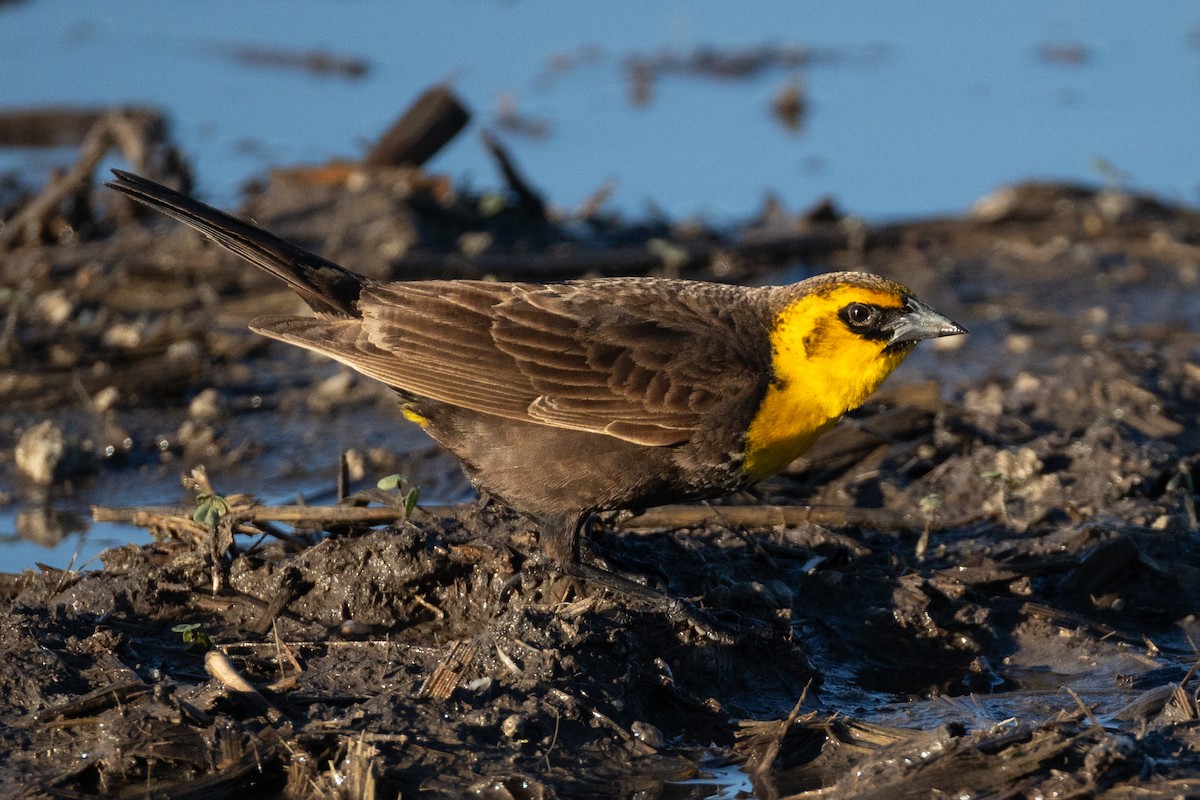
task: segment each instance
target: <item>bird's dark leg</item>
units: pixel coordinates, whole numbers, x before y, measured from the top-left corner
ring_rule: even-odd
[[[539,536],[539,542],[542,550],[552,561],[561,566],[580,562],[579,544],[580,532],[589,519],[588,515],[555,514],[545,516],[539,519],[541,526]]]
[[[731,644],[737,642],[734,634],[715,620],[683,599],[643,584],[624,575],[583,561],[580,557],[580,538],[582,529],[591,521],[592,515],[553,515],[542,518],[541,547],[565,575],[606,588],[642,602],[674,619],[685,621],[699,633],[716,641]]]

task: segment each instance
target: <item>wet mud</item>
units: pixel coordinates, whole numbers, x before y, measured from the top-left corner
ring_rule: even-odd
[[[288,797],[1182,797],[1200,793],[1196,640],[1200,638],[1200,528],[1195,507],[1200,408],[1200,213],[1121,190],[1030,184],[1000,191],[960,218],[872,226],[842,217],[831,204],[804,215],[773,209],[736,230],[620,219],[593,208],[571,215],[514,192],[472,196],[418,169],[333,167],[279,171],[254,188],[243,211],[278,233],[374,277],[485,276],[539,280],[599,274],[675,274],[717,280],[765,281],[858,267],[899,279],[972,330],[970,338],[920,350],[889,385],[782,475],[688,517],[684,511],[603,516],[589,535],[597,557],[694,603],[738,635],[715,642],[670,615],[560,575],[538,555],[534,524],[470,493],[454,464],[401,422],[386,389],[245,331],[252,315],[296,310],[297,299],[190,233],[134,211],[90,182],[6,244],[0,290],[6,319],[0,334],[0,491],[12,507],[49,516],[64,503],[130,506],[177,502],[180,513],[146,516],[156,543],[108,550],[96,570],[33,569],[0,577],[0,783],[6,796],[224,797],[237,790]],[[343,495],[396,507],[395,524],[284,525],[255,518],[247,491],[291,492],[326,484],[325,506]],[[435,505],[404,514],[398,492],[370,488],[395,472]],[[5,216],[32,200],[14,197]]]

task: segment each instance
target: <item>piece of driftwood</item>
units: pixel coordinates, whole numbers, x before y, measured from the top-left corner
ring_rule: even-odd
[[[253,66],[281,68],[302,71],[317,75],[332,75],[355,79],[363,77],[369,72],[370,64],[366,59],[354,56],[343,56],[323,50],[294,50],[269,48],[255,45],[231,47],[228,51],[231,57],[242,63]]]
[[[681,528],[709,524],[724,524],[752,528],[772,528],[778,526],[795,526],[807,523],[872,528],[883,531],[922,530],[932,523],[922,515],[885,509],[830,506],[711,506],[670,505],[648,509],[618,521],[618,527],[627,529]]]
[[[0,111],[0,146],[15,147],[45,148],[74,146],[80,144],[95,125],[113,113],[147,126],[165,128],[165,116],[158,109],[143,107],[126,107],[117,109],[45,106],[46,107],[12,108]]]
[[[113,123],[110,118],[105,117],[91,129],[85,137],[75,164],[66,172],[52,178],[41,194],[18,211],[0,230],[0,249],[7,248],[17,241],[36,238],[43,222],[70,194],[89,182],[96,167],[108,152],[113,142],[111,127]]]
[[[140,109],[128,113],[118,110],[103,114],[91,126],[83,138],[76,161],[67,171],[51,179],[41,194],[28,203],[0,228],[0,249],[4,249],[21,240],[35,238],[45,219],[73,193],[90,188],[93,172],[111,149],[116,148],[136,172],[148,175],[162,176],[161,166],[173,160],[165,143],[165,126],[161,116],[148,115]]]
[[[284,714],[244,678],[224,653],[217,649],[211,649],[205,655],[204,662],[206,670],[221,683],[229,694],[255,713],[261,714],[273,724],[278,724],[285,718]]]
[[[103,711],[129,702],[151,692],[153,688],[136,676],[129,679],[118,681],[67,701],[41,710],[37,714],[38,720],[45,721],[89,716],[94,716]]]
[[[810,523],[873,528],[879,530],[919,530],[931,525],[930,521],[922,515],[885,509],[865,509],[836,506],[717,506],[667,505],[646,510],[616,519],[616,528],[633,531],[652,529],[689,527],[713,523],[755,528],[769,528]],[[387,524],[405,518],[405,510],[401,507],[365,506],[270,506],[252,505],[240,510],[242,521],[255,523],[278,522],[307,528],[352,524]],[[95,505],[91,508],[94,521],[130,524],[145,527],[155,521],[179,517],[191,519],[192,509],[174,506],[113,507]],[[453,513],[457,506],[419,506],[418,510],[432,516]]]
[[[364,165],[371,167],[421,166],[462,131],[470,119],[470,113],[447,85],[437,85],[423,93],[385,133],[366,155]]]
[[[327,524],[335,525],[354,524],[385,524],[404,518],[405,512],[402,507],[310,506],[259,506],[253,505],[239,510],[244,512],[244,521],[258,523],[270,521],[305,527],[315,527]],[[99,522],[111,522],[141,526],[151,520],[175,517],[191,518],[193,510],[185,507],[172,506],[116,507],[92,506],[93,520]],[[435,515],[441,506],[422,507]]]

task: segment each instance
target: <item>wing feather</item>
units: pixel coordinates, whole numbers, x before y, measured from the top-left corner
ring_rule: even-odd
[[[766,342],[765,331],[739,329],[747,320],[723,312],[731,303],[744,302],[755,290],[679,281],[586,281],[547,285],[454,281],[378,284],[364,288],[358,304],[362,319],[264,318],[254,321],[258,331],[328,355],[369,376],[411,394],[501,417],[606,434],[648,445],[673,445],[690,439],[706,416],[738,408],[769,372],[770,354],[755,342]]]

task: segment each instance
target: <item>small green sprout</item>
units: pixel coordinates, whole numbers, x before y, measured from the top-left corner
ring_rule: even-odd
[[[221,517],[229,512],[231,506],[223,496],[200,493],[196,497],[197,507],[192,516],[193,521],[210,528],[215,528]]]
[[[399,474],[392,474],[380,479],[376,484],[378,489],[385,492],[395,492],[398,496],[407,516],[411,515],[419,499],[419,489],[414,486],[409,486],[407,480]]]
[[[183,643],[187,649],[202,652],[213,648],[213,643],[208,634],[202,631],[200,623],[181,623],[172,627],[171,631],[181,635]]]

